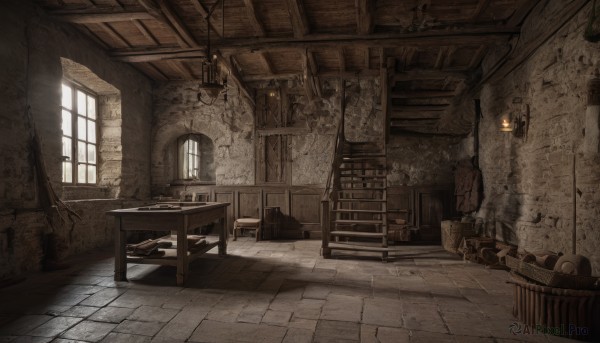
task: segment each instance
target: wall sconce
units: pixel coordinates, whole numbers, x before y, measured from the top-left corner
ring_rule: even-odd
[[[508,119],[503,119],[501,124],[500,131],[503,132],[512,132],[513,130],[510,123]]]

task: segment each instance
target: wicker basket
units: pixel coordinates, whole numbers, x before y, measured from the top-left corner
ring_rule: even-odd
[[[448,251],[454,253],[458,253],[458,249],[463,238],[466,238],[476,236],[476,234],[473,223],[463,223],[455,221],[445,220],[447,221],[442,221],[441,226],[442,246]]]
[[[506,265],[515,271],[519,274],[539,283],[550,287],[580,290],[584,290],[599,289],[599,279],[595,277],[591,277],[570,275],[546,269],[531,263],[527,263],[511,256],[506,256]]]

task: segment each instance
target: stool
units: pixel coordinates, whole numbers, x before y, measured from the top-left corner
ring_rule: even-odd
[[[244,229],[256,230],[256,241],[259,241],[261,232],[261,220],[254,218],[240,218],[235,220],[234,224],[233,233],[233,241],[237,240],[237,231]]]

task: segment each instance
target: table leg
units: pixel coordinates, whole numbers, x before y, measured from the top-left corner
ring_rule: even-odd
[[[188,258],[187,253],[188,249],[187,232],[187,216],[184,220],[184,223],[177,232],[177,286],[183,286],[187,279],[189,273]]]
[[[227,252],[227,229],[228,231],[227,224],[227,209],[226,206],[223,210],[223,215],[219,220],[219,239],[218,252],[219,256],[225,256]],[[234,241],[235,239],[235,230],[234,228]]]
[[[114,281],[127,281],[126,275],[127,271],[126,260],[126,252],[125,248],[126,242],[126,232],[121,229],[121,218],[119,217],[115,219],[114,237],[115,243],[115,266]]]

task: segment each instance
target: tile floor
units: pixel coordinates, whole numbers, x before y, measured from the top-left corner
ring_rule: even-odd
[[[229,244],[227,257],[221,258],[210,252],[191,266],[191,277],[185,288],[175,286],[175,268],[128,264],[129,282],[114,282],[112,252],[107,250],[79,257],[76,266],[62,271],[33,274],[21,283],[0,290],[0,342],[286,342],[516,342],[553,342],[569,340],[539,334],[513,335],[508,329],[515,321],[511,315],[512,293],[507,273],[464,262],[436,246],[406,246],[392,262],[382,263],[376,255],[351,257],[336,255],[331,260],[319,256],[320,242],[315,240],[254,242],[253,238],[243,238]]]

